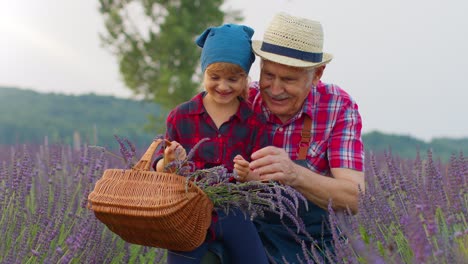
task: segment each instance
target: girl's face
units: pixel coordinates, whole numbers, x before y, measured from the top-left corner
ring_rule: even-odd
[[[204,86],[207,93],[207,99],[211,100],[220,105],[229,105],[234,103],[236,104],[238,103],[237,98],[239,96],[244,96],[247,90],[247,77],[245,73],[236,71],[228,70],[212,70],[211,71],[209,67],[204,74]]]

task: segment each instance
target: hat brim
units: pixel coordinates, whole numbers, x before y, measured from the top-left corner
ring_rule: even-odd
[[[263,41],[253,40],[252,43],[252,48],[255,54],[264,59],[275,62],[281,64],[296,67],[313,67],[318,66],[329,63],[333,59],[333,55],[328,53],[323,53],[323,57],[321,62],[311,62],[297,59],[268,52],[262,51],[261,48]]]

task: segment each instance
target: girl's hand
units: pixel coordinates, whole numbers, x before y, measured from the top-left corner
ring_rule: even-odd
[[[241,155],[236,155],[238,156],[235,156],[233,161],[234,163],[234,169],[238,176],[237,180],[241,182],[251,181],[256,180],[260,180],[260,178],[258,174],[253,172],[250,168],[249,166],[249,162],[242,157]]]
[[[173,142],[166,141],[166,147],[164,151],[164,166],[173,161],[177,159],[178,160],[184,160],[186,157],[186,152],[182,145],[176,141],[171,141]]]
[[[184,148],[176,141],[174,141],[170,142],[166,140],[165,143],[166,143],[166,147],[164,151],[164,155],[163,159],[159,160],[157,163],[156,167],[156,171],[160,172],[164,172],[164,168],[167,167],[165,166],[176,159],[180,160],[184,160],[186,157],[186,152]],[[168,171],[166,172],[170,172],[172,171]]]

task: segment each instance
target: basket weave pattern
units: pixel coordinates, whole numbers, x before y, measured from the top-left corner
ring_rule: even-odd
[[[96,217],[112,231],[130,243],[182,251],[190,251],[202,244],[205,239],[206,234],[211,222],[211,213],[213,209],[213,204],[202,190],[184,177],[176,174],[150,171],[151,159],[157,146],[161,143],[161,140],[155,140],[138,163],[131,170],[109,169],[105,171],[101,179],[97,181],[94,189],[88,196],[88,207],[94,211]]]

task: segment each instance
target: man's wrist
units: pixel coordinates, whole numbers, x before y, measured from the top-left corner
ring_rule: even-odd
[[[293,162],[292,163],[291,175],[290,179],[292,180],[290,180],[288,185],[294,188],[300,186],[301,179],[301,174],[300,172],[302,167],[299,165]]]

